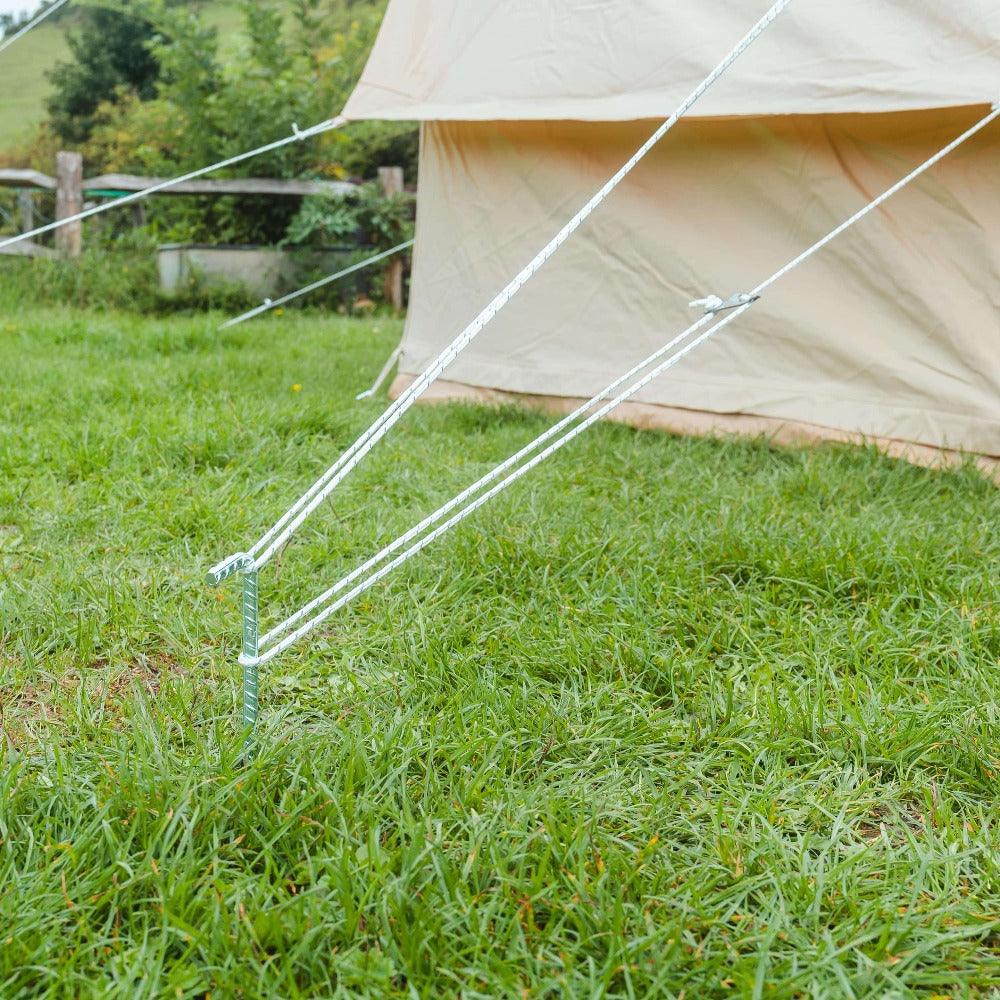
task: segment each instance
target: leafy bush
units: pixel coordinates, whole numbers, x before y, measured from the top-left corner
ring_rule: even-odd
[[[217,308],[227,311],[239,311],[259,301],[239,286],[225,287],[208,286],[195,277],[177,293],[168,295],[160,291],[155,244],[140,230],[119,239],[113,247],[101,246],[98,240],[88,240],[82,257],[73,261],[56,258],[0,258],[0,302],[31,301],[40,304],[66,305],[79,308],[120,309],[152,314],[169,313],[193,309]]]
[[[159,32],[149,47],[163,74],[153,101],[121,91],[98,109],[84,155],[90,171],[116,171],[158,175],[174,174],[243,152],[250,146],[290,135],[293,123],[312,124],[332,116],[343,105],[361,73],[381,19],[385,1],[346,3],[341,0],[298,0],[290,28],[272,2],[242,2],[247,50],[229,67],[220,59],[218,35],[189,7],[171,7],[158,0],[138,0],[133,9],[141,10]],[[373,176],[379,165],[401,164],[415,180],[418,129],[412,124],[361,123],[262,155],[230,169],[230,176],[266,176],[275,178]],[[149,217],[152,230],[161,239],[183,242],[278,243],[300,208],[295,198],[242,198],[160,199],[153,203]]]
[[[387,249],[412,238],[413,226],[414,198],[410,194],[384,195],[376,183],[367,183],[350,196],[318,195],[304,198],[298,212],[289,225],[283,244],[324,246],[357,239],[379,249]]]

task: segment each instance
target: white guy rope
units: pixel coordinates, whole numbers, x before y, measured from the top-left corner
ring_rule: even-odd
[[[427,388],[521,289],[699,99],[770,25],[792,0],[777,0],[753,27],[622,167],[578,212],[535,257],[439,355],[383,413],[249,551],[254,558],[253,569],[258,570],[266,564],[303,523],[391,428]]]
[[[547,441],[554,437],[598,403],[714,318],[712,314],[706,314],[682,333],[621,376],[599,393],[567,415],[528,444],[404,534],[388,545],[367,561],[262,637],[259,643],[264,646],[341,591],[349,584],[436,523],[467,499],[497,478]]]
[[[13,35],[0,42],[0,53],[1,53],[20,38],[68,2],[68,0],[56,0],[56,2],[50,5]]]
[[[378,262],[412,247],[415,242],[411,239],[392,248],[371,256],[340,271],[325,277],[274,300],[268,299],[260,305],[236,317],[230,319],[220,326],[219,330],[227,329],[311,292],[317,289],[370,266]]]
[[[745,303],[734,309],[699,336],[682,347],[557,440],[443,523],[271,648],[266,650],[252,661],[256,664],[266,663],[281,653],[346,604],[363,593],[447,531],[473,513],[499,493],[669,369],[751,307],[761,292],[812,256],[958,147],[1000,116],[1000,103],[981,120],[822,238],[747,293]],[[487,485],[598,402],[698,329],[714,314],[709,314],[647,358],[510,458],[379,552],[332,587],[262,637],[261,646],[271,642],[366,572],[438,521],[466,499]]]
[[[403,348],[402,341],[393,351],[387,359],[370,388],[356,395],[355,400],[361,400],[373,396],[378,390],[388,376],[393,367],[402,354]]]
[[[820,241],[805,251],[755,288],[750,294],[759,294],[790,271],[794,269],[866,215],[878,207],[900,190],[906,186],[1000,116],[1000,99],[992,107],[990,112],[950,143],[836,228]]]
[[[274,646],[260,654],[252,663],[262,665],[279,655],[346,604],[372,587],[391,572],[421,551],[547,458],[568,443],[677,362],[689,352],[751,307],[751,302],[730,312],[707,331],[656,367],[627,389],[606,403],[575,427],[547,447],[421,539]],[[261,641],[283,632],[291,618],[266,635]]]
[[[159,182],[141,190],[110,201],[102,203],[68,217],[0,241],[0,250],[15,243],[139,200],[177,185],[285,146],[340,127],[347,122],[343,117],[335,117],[303,130],[294,125],[292,135],[262,146],[179,176]]]

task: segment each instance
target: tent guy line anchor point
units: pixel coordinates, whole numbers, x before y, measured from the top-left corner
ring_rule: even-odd
[[[579,408],[377,554],[258,640],[255,622],[252,643],[245,644],[245,649],[257,648],[256,655],[246,651],[239,661],[245,669],[253,670],[275,658],[341,607],[368,589],[537,465],[726,327],[758,301],[762,292],[817,253],[960,145],[1000,116],[1000,111],[993,111],[977,123],[763,281],[750,293],[744,293],[747,301],[727,312],[708,329],[660,362],[663,357],[714,318],[714,314],[708,313]],[[275,645],[268,645],[310,613],[430,526],[442,520],[445,515],[556,434],[635,375],[658,361],[657,366],[527,462],[395,558]],[[232,565],[241,562],[256,584],[256,571],[248,553],[234,558]]]
[[[655,144],[735,58],[733,54],[692,94],[688,104],[656,131],[624,166],[469,325],[431,361],[372,425],[254,546],[219,564],[215,570],[228,576],[240,573],[245,577],[243,653],[238,660],[244,669],[244,717],[251,729],[256,719],[258,668],[290,647],[335,612],[405,562],[611,410],[634,395],[753,306],[764,291],[996,118],[997,104],[991,113],[924,162],[749,292],[739,292],[725,299],[713,294],[690,303],[692,308],[701,306],[704,314],[683,332],[514,455],[265,634],[259,634],[258,573],[412,404],[508,303]],[[744,48],[770,23],[784,5],[775,5],[745,39]],[[517,464],[548,442],[552,442],[524,464]],[[993,101],[991,85],[990,101],[977,101],[980,107]],[[711,278],[698,284],[713,287]]]
[[[628,160],[456,338],[403,394],[392,403],[374,423],[250,550],[238,557],[229,557],[218,564],[228,577],[239,571],[243,579],[243,652],[240,658],[244,674],[244,724],[252,733],[257,720],[258,667],[265,658],[270,659],[284,648],[282,644],[261,656],[259,629],[259,571],[390,429],[425,390],[495,317],[566,241],[593,213],[700,98],[766,30],[793,0],[776,0],[764,14]]]

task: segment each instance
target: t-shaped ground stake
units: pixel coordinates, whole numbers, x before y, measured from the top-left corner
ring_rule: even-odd
[[[243,578],[242,611],[243,628],[242,652],[238,660],[243,668],[243,725],[248,732],[247,744],[252,740],[258,717],[259,671],[258,661],[259,647],[258,571],[254,569],[254,558],[247,554],[241,553],[224,560],[212,568],[207,575],[209,584],[217,584],[239,572]]]

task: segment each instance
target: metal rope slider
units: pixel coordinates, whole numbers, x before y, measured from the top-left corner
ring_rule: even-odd
[[[702,306],[706,315],[710,315],[751,304],[760,298],[760,294],[746,293],[737,293],[724,300],[714,294],[689,302],[689,307],[694,308]]]

